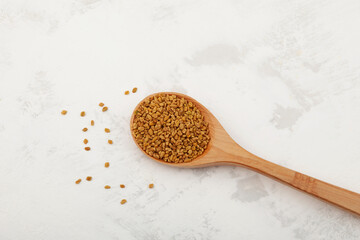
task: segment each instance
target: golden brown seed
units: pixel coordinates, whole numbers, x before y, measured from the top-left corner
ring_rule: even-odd
[[[83,148],[87,151],[91,151],[89,150],[92,148],[88,147]]]
[[[83,140],[84,144],[87,144],[89,142],[87,141],[89,140],[85,139]]]
[[[110,133],[110,129],[106,128],[103,130],[107,133]]]
[[[110,164],[108,163],[110,162],[105,162],[105,166],[104,164],[105,168],[108,168]]]
[[[126,199],[122,199],[121,202],[122,205],[126,203],[128,201]]]
[[[104,187],[105,189],[109,189],[112,188],[108,185],[105,185]]]
[[[91,120],[91,126],[94,126],[94,120]]]
[[[120,184],[120,188],[125,188],[125,185],[124,184]]]
[[[128,89],[126,92],[125,90],[125,95],[128,95],[129,93]]]
[[[87,181],[91,181],[92,179],[92,177],[91,176],[87,176],[86,179]]]
[[[104,105],[104,103],[100,102],[99,105],[101,107],[105,106]]]
[[[83,128],[82,131],[85,132],[89,130],[87,128]]]
[[[149,187],[150,189],[154,187],[154,184],[149,184]]]
[[[82,117],[84,117],[86,115],[85,112],[86,111],[82,111],[80,115]]]
[[[137,88],[136,87],[132,89],[132,92],[135,93],[137,92]]]
[[[112,140],[108,140],[109,145],[110,144],[113,144],[113,141]]]
[[[62,110],[61,113],[62,115],[66,115],[67,114],[67,110]]]
[[[77,179],[75,183],[78,184],[81,182],[81,179],[78,179],[78,181]]]
[[[205,151],[210,140],[209,126],[202,115],[199,109],[190,101],[175,95],[163,94],[158,94],[144,100],[136,110],[132,124],[132,132],[138,145],[149,155],[154,158],[167,162],[176,163],[190,162]]]
[[[108,110],[108,106],[107,108],[106,106],[102,108],[103,113],[104,112]]]

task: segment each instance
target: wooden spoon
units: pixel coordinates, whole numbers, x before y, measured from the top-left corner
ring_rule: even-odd
[[[165,94],[169,94],[178,96],[194,103],[209,124],[210,135],[211,139],[204,153],[188,163],[171,163],[151,157],[137,144],[132,129],[135,112],[144,100],[160,93],[153,94],[147,97],[138,104],[132,115],[130,125],[133,138],[135,142],[142,151],[151,158],[160,163],[175,167],[188,168],[194,168],[221,165],[233,165],[245,167],[272,178],[280,182],[312,195],[340,207],[357,214],[360,214],[360,194],[344,189],[300,173],[265,160],[247,151],[236,143],[227,133],[216,118],[202,105],[194,99],[183,94],[171,92],[162,92]]]

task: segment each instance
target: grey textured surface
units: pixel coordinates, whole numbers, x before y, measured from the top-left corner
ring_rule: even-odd
[[[54,1],[41,0],[25,1],[1,0],[0,5],[0,240],[79,239],[276,239],[340,239],[357,240],[360,236],[360,218],[245,169],[230,167],[217,167],[191,170],[169,168],[156,163],[143,156],[132,141],[129,130],[129,121],[132,110],[143,97],[157,91],[177,91],[190,95],[209,108],[238,143],[250,151],[271,161],[345,188],[360,192],[360,30],[360,1],[237,1],[231,0],[183,1],[134,1],[88,0]],[[74,180],[92,175],[93,181],[75,185]],[[102,100],[110,110],[103,114],[97,105]],[[89,138],[90,152],[84,152],[82,139]],[[138,93],[125,96],[123,92],[138,86]],[[83,109],[88,113],[84,119],[78,116]],[[109,136],[115,140],[113,145],[106,144]],[[110,136],[104,133],[105,126],[112,130]],[[59,114],[63,108],[68,110],[66,117]],[[128,199],[127,205],[119,205],[122,198]],[[108,170],[102,166],[107,160],[111,165]],[[80,130],[87,125],[90,130],[85,134]],[[152,181],[156,187],[151,190],[146,187]],[[112,190],[103,190],[105,184],[112,185]],[[95,120],[95,127],[89,127],[91,118]],[[127,184],[125,189],[118,188],[120,183]]]

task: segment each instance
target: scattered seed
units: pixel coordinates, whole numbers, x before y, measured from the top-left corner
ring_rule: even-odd
[[[155,158],[166,162],[177,163],[190,162],[205,151],[210,140],[209,130],[209,126],[198,108],[190,101],[175,95],[165,94],[158,94],[144,100],[135,111],[134,119],[131,126],[133,135],[139,146],[149,155]]]
[[[92,177],[91,176],[87,176],[86,179],[87,181],[91,181],[92,179]]]
[[[132,93],[136,93],[137,92],[137,88],[135,88],[137,87],[133,88]]]
[[[120,184],[120,188],[125,188],[125,185],[124,184]]]
[[[105,106],[104,105],[104,103],[100,102],[99,105],[101,107]]]
[[[106,106],[102,108],[103,113],[104,112],[108,110],[108,106],[107,108]]]
[[[82,131],[84,132],[88,131],[88,128],[83,128]]]
[[[105,166],[104,164],[105,168],[108,168],[110,166],[109,162],[105,162]]]
[[[92,148],[88,147],[83,148],[87,151],[91,151],[89,150]]]
[[[89,142],[87,141],[89,140],[85,139],[83,140],[84,144],[87,144]]]
[[[105,185],[104,187],[105,189],[109,189],[112,188],[108,185]]]
[[[122,205],[126,203],[128,201],[126,199],[122,199],[121,202]]]
[[[110,144],[113,144],[113,141],[112,140],[108,140],[109,145]]]
[[[110,133],[110,129],[106,128],[103,130],[107,133]]]
[[[91,126],[94,126],[94,120],[91,120]]]
[[[151,189],[154,188],[154,184],[149,184],[149,188]]]
[[[84,117],[86,115],[85,112],[86,111],[82,111],[80,115],[82,117]]]
[[[67,110],[62,110],[61,113],[62,115],[66,115],[67,114]]]
[[[126,92],[125,90],[125,95],[129,95],[130,92],[127,90]]]
[[[75,183],[78,184],[81,182],[81,179],[78,179],[78,181],[77,179]]]

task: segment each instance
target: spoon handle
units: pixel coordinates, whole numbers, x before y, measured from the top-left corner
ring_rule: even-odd
[[[360,194],[336,186],[300,173],[265,160],[252,154],[241,148],[240,155],[236,154],[237,156],[231,159],[231,164],[240,165],[244,166],[283,183],[312,195],[330,203],[360,215]]]

